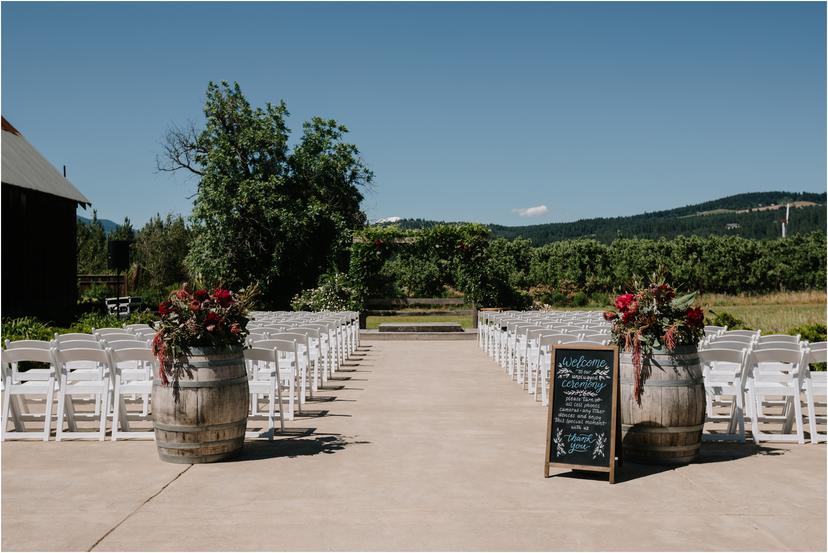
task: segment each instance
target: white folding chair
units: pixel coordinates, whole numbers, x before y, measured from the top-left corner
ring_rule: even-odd
[[[798,443],[804,443],[804,432],[800,393],[802,387],[800,379],[799,370],[804,353],[800,351],[771,349],[750,352],[752,367],[747,392],[753,406],[751,414],[751,428],[754,441],[787,441],[794,440]],[[785,397],[782,415],[768,415],[763,412],[763,400],[768,397]],[[760,430],[760,422],[782,422],[782,432],[772,434]],[[796,425],[796,433],[790,433],[791,425]]]
[[[823,441],[828,441],[828,434],[818,432],[817,423],[826,424],[828,420],[825,416],[818,416],[815,410],[817,398],[821,398],[821,406],[825,407],[828,400],[828,371],[811,371],[809,365],[816,363],[828,363],[828,353],[825,342],[818,342],[810,345],[804,356],[801,369],[803,376],[802,382],[807,404],[809,430],[811,442],[816,443]]]
[[[739,443],[745,443],[745,387],[749,373],[748,361],[749,354],[747,349],[738,350],[728,349],[707,349],[699,352],[700,359],[703,364],[704,385],[706,394],[706,417],[708,421],[719,422],[724,421],[728,423],[727,433],[708,434],[709,439],[722,440],[736,439]],[[728,406],[730,412],[726,415],[719,415],[714,409],[717,404]],[[733,398],[729,403],[718,402],[722,396],[728,396]]]
[[[105,440],[106,422],[109,406],[109,379],[111,372],[110,359],[106,350],[88,348],[66,349],[52,349],[55,367],[60,375],[60,386],[58,392],[58,413],[56,441],[61,441],[64,435],[79,438],[96,438],[101,441]],[[77,431],[76,421],[79,416],[74,409],[73,398],[77,395],[93,395],[96,407],[103,404],[96,414],[99,419],[99,430],[95,432]],[[73,369],[72,364],[77,362],[95,364],[96,377],[92,378],[88,369]],[[69,431],[63,432],[64,413],[67,417]]]
[[[146,403],[152,392],[153,380],[157,367],[157,361],[150,349],[138,341],[138,347],[107,348],[106,350],[110,358],[110,365],[114,375],[113,398],[113,404],[112,441],[122,438],[134,438],[155,439],[154,431],[130,431],[128,410],[124,396],[140,394],[145,398],[141,413],[132,417],[148,421],[149,415]]]
[[[285,431],[285,413],[282,396],[282,379],[279,365],[280,357],[280,348],[288,353],[292,348],[295,352],[295,347],[289,343],[277,343],[271,348],[264,348],[254,347],[244,350],[244,357],[247,364],[249,373],[257,376],[249,381],[251,395],[256,399],[260,395],[268,395],[268,439],[272,441],[275,430],[274,422],[275,412],[275,402],[278,401],[278,412],[281,432]],[[259,437],[261,433],[255,432],[246,432],[247,437]],[[263,378],[266,374],[267,378]]]
[[[269,340],[256,342],[255,349],[276,350],[278,354],[279,370],[277,383],[280,384],[277,395],[281,396],[282,387],[286,387],[288,394],[288,404],[286,414],[287,420],[293,420],[296,392],[295,384],[297,377],[297,369],[298,359],[296,343],[291,340]],[[269,395],[272,403],[272,393],[271,384],[272,377],[276,376],[275,367],[267,365],[261,366],[257,361],[252,361],[248,365],[251,400],[251,416],[258,416],[258,400],[260,395]]]
[[[20,347],[3,351],[0,360],[4,368],[3,373],[4,382],[2,418],[0,432],[0,441],[10,438],[38,438],[48,442],[51,430],[52,409],[56,380],[52,350],[37,348],[28,348]],[[44,396],[45,400],[44,404],[45,408],[43,430],[39,432],[30,432],[25,430],[22,414],[12,411],[15,407],[13,401],[16,396]],[[20,371],[17,365],[22,362],[37,362],[51,364],[47,374],[42,371],[29,375],[27,371]],[[15,432],[7,432],[8,418],[11,413],[15,423]]]

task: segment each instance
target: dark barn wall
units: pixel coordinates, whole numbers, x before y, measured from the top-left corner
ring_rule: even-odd
[[[32,316],[61,325],[70,323],[73,318],[77,298],[76,201],[8,184],[2,182],[2,279],[2,301],[0,308],[3,317]]]

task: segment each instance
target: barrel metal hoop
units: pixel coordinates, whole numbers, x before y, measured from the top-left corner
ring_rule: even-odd
[[[228,428],[239,426],[246,423],[246,419],[240,419],[240,420],[222,424],[202,426],[188,426],[163,424],[155,423],[154,428],[158,430],[173,432],[188,432],[211,431],[216,431]]]
[[[622,424],[622,430],[640,433],[662,433],[666,434],[686,432],[694,432],[703,430],[704,425],[699,425],[679,427],[654,427],[640,426],[626,424]]]
[[[670,380],[646,381],[641,385],[645,388],[650,387],[685,387],[688,385],[702,385],[704,380],[700,378],[698,379],[682,379]],[[621,384],[635,385],[635,381],[631,379],[623,378],[619,380]]]
[[[193,369],[206,368],[221,367],[225,366],[232,367],[239,366],[242,362],[242,358],[235,356],[231,358],[221,359],[214,359],[206,361],[187,361],[187,367]]]
[[[219,388],[249,381],[247,375],[236,377],[237,378],[223,380],[203,381],[179,381],[178,386],[181,388]],[[163,385],[161,381],[155,378],[154,384],[161,386]]]
[[[244,439],[244,435],[239,437],[218,441],[197,443],[163,442],[156,442],[159,449],[171,449],[182,450],[199,449],[207,447],[213,447],[232,444]]]

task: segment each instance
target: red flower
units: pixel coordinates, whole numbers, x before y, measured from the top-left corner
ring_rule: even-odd
[[[207,290],[203,289],[194,292],[194,296],[197,301],[202,302],[208,298],[209,294]]]
[[[187,299],[190,295],[188,291],[183,288],[178,290],[175,294],[178,299]]]
[[[607,311],[605,312],[604,312],[603,316],[606,321],[611,321],[617,319],[618,315],[616,312],[611,311]]]
[[[638,301],[631,301],[627,307],[627,311],[631,314],[633,314],[637,313],[639,305]]]
[[[624,311],[627,307],[633,300],[635,296],[629,293],[627,294],[620,295],[615,298],[615,307],[620,310]]]
[[[622,311],[621,319],[622,323],[626,324],[630,322],[634,317],[636,313],[629,311],[624,311],[623,313]]]
[[[206,324],[206,330],[211,333],[221,326],[222,322],[222,318],[216,313],[211,311],[207,315],[205,320]]]
[[[704,318],[704,314],[702,308],[698,307],[687,310],[687,319],[689,324],[695,326],[699,326],[703,325]]]
[[[160,303],[158,309],[161,316],[165,316],[169,314],[171,311],[171,306],[170,302],[166,301]]]
[[[198,299],[194,299],[190,302],[189,306],[192,311],[199,311],[201,307],[201,303]]]
[[[212,295],[214,300],[222,307],[227,307],[233,303],[232,296],[232,291],[225,289],[215,289]]]

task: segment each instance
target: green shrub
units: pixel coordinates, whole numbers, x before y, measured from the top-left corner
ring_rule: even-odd
[[[295,296],[291,302],[292,309],[296,311],[330,311],[355,310],[356,296],[354,291],[348,284],[346,275],[342,273],[323,275],[320,281],[320,285],[316,288],[304,290]]]
[[[711,309],[709,313],[713,317],[706,317],[705,324],[717,326],[725,326],[730,330],[745,329],[749,330],[749,328],[744,321],[725,311],[716,312]]]
[[[586,306],[588,302],[588,296],[583,292],[579,292],[574,293],[571,299],[571,305],[578,307]]]
[[[7,339],[11,341],[26,339],[31,340],[52,340],[56,329],[40,321],[33,317],[23,317],[19,318],[3,320],[0,326],[3,345]]]
[[[801,340],[806,340],[809,342],[820,342],[826,340],[826,324],[816,323],[814,324],[806,324],[788,329],[787,334],[794,335],[800,334]]]

